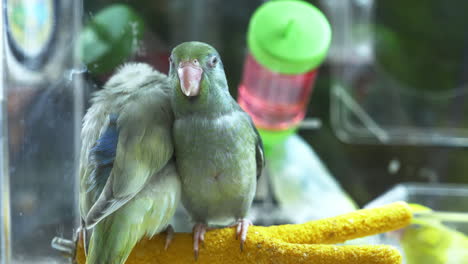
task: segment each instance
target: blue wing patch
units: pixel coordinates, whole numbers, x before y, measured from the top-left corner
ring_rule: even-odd
[[[103,166],[112,164],[115,158],[118,139],[118,135],[119,135],[117,127],[117,115],[111,113],[110,118],[109,124],[106,130],[97,141],[95,145],[91,150],[91,154],[93,157],[94,162],[96,162],[98,166]]]
[[[96,142],[96,143],[90,152],[90,160],[94,165],[94,169],[89,178],[88,192],[97,189],[96,195],[98,196],[102,190],[111,172],[116,153],[117,146],[119,133],[118,129],[117,124],[118,115],[112,113],[109,117],[109,124],[106,130]]]

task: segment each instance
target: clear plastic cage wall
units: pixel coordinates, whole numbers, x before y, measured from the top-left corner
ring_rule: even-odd
[[[334,34],[329,59],[332,68],[331,111],[332,122],[337,136],[346,142],[361,143],[444,145],[468,146],[468,115],[466,115],[468,94],[468,41],[466,12],[468,8],[468,2],[461,0],[443,1],[439,0],[419,1],[395,0],[391,1],[355,0],[329,0],[321,2],[332,24]]]
[[[76,33],[81,23],[81,1],[55,0],[1,0],[0,5],[0,29],[2,33],[0,48],[0,71],[1,75],[0,96],[1,109],[0,142],[0,264],[19,263],[66,263],[66,259],[51,247],[51,241],[55,236],[71,238],[77,219],[77,178],[75,174],[79,147],[79,134],[83,108],[82,90],[73,53]]]

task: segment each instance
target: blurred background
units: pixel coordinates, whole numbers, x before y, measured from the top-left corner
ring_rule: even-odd
[[[331,27],[332,37],[326,57],[320,65],[306,109],[305,119],[287,139],[279,140],[270,156],[266,176],[260,185],[252,216],[260,224],[290,223],[328,216],[365,206],[399,183],[416,182],[433,185],[447,183],[458,186],[468,183],[466,172],[468,168],[468,117],[465,113],[468,96],[468,2],[461,0],[374,1],[370,0],[314,0],[309,2],[323,12]],[[76,225],[78,187],[76,173],[81,119],[88,106],[91,93],[101,87],[117,67],[127,61],[145,61],[164,73],[168,71],[168,58],[172,47],[184,41],[195,40],[207,42],[215,47],[221,55],[232,95],[237,99],[248,51],[247,32],[253,13],[267,1],[251,0],[222,1],[218,0],[151,0],[129,1],[90,0],[76,1],[48,0],[5,0],[0,3],[2,39],[0,100],[2,117],[0,174],[1,236],[0,259],[12,256],[19,263],[27,263],[33,259],[49,263],[61,263],[59,253],[50,249],[50,240],[55,236],[71,238]],[[306,201],[316,201],[304,215],[294,217],[287,209],[305,208]],[[283,210],[275,219],[267,219],[263,213],[273,207]],[[324,201],[331,209],[321,215],[316,213]],[[329,191],[330,196],[324,196],[316,190]],[[301,195],[291,198],[302,187]],[[184,230],[185,219],[179,223]]]

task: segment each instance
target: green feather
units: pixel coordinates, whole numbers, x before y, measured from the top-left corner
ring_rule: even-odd
[[[98,264],[102,263],[111,264],[123,264],[137,242],[144,237],[151,237],[160,232],[166,227],[178,204],[180,192],[180,182],[176,177],[172,177],[175,173],[175,168],[172,162],[159,173],[158,177],[154,177],[148,182],[143,190],[133,199],[113,214],[107,217],[97,224],[92,234],[89,249],[88,264]]]

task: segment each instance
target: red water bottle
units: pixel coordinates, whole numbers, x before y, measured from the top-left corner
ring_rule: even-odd
[[[326,56],[331,40],[331,31],[329,23],[323,14],[314,6],[306,2],[300,1],[286,0],[268,2],[259,7],[252,16],[249,26],[247,39],[249,51],[245,61],[243,75],[239,90],[238,102],[245,111],[249,113],[262,136],[264,143],[267,147],[276,143],[295,130],[304,117],[311,92],[317,73],[317,69]]]

